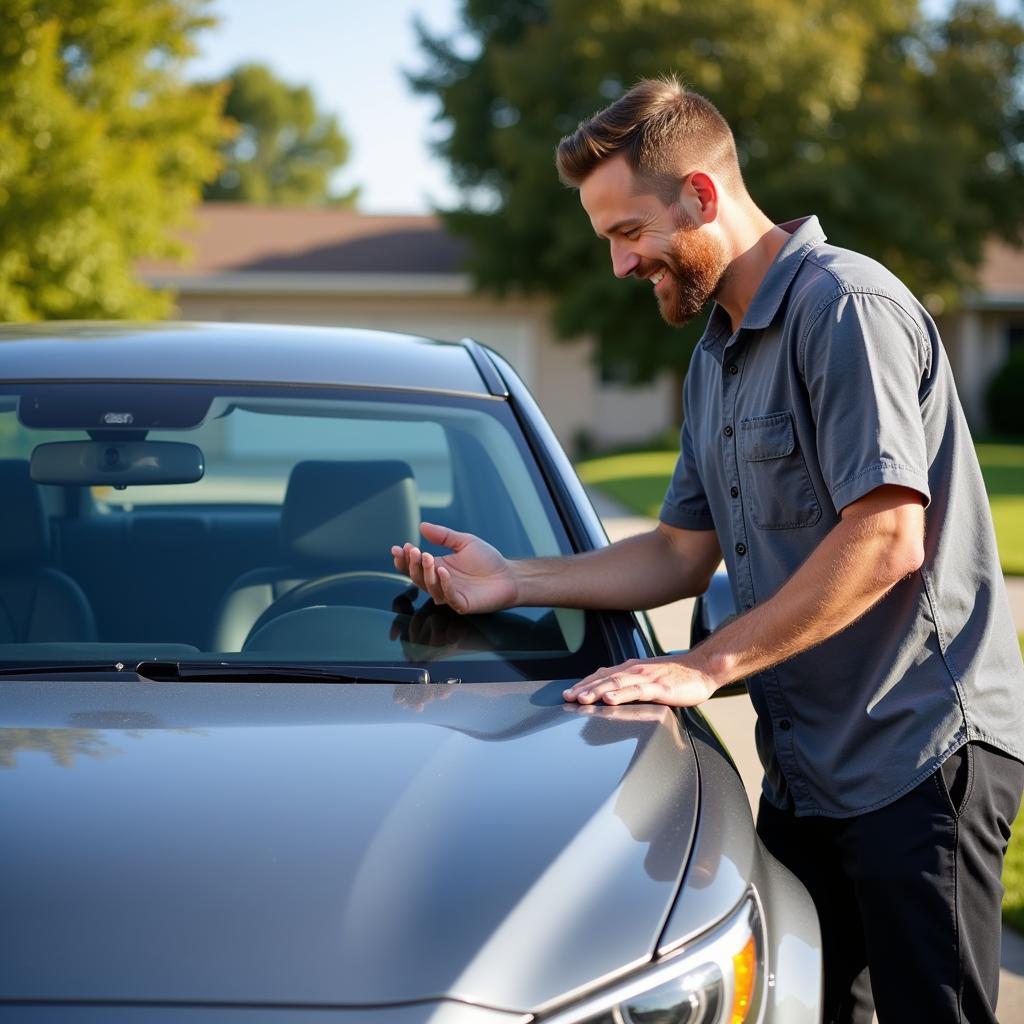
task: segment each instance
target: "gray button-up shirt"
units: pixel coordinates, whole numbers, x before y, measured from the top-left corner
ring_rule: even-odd
[[[660,515],[670,526],[718,532],[737,606],[741,612],[772,596],[837,524],[843,508],[883,484],[913,488],[927,500],[924,564],[860,619],[827,641],[747,680],[758,717],[756,742],[765,771],[764,794],[775,806],[793,805],[799,815],[849,816],[882,807],[916,786],[964,742],[979,739],[1024,760],[1024,672],[999,563],[982,476],[935,325],[904,284],[868,257],[828,245],[815,217],[782,225],[791,235],[760,286],[741,326],[734,334],[726,311],[716,306],[687,373],[680,457]]]

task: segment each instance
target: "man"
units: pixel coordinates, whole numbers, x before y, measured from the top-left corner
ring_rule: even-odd
[[[866,257],[828,245],[815,217],[776,226],[759,210],[743,185],[731,131],[711,103],[668,79],[642,82],[561,142],[556,157],[561,180],[577,189],[597,236],[608,241],[614,274],[648,280],[666,321],[683,325],[712,298],[717,301],[687,374],[680,457],[655,530],[597,551],[567,558],[508,561],[477,538],[423,523],[423,535],[453,552],[438,559],[412,545],[392,549],[396,566],[438,601],[463,614],[531,604],[647,608],[703,591],[723,553],[740,616],[689,653],[601,669],[565,692],[567,702],[651,701],[680,706],[700,704],[724,684],[745,678],[758,715],[757,746],[766,772],[757,829],[766,847],[804,881],[818,906],[824,940],[826,1021],[869,1021],[874,1000],[880,1022],[994,1021],[999,969],[1002,858],[1024,784],[1024,674],[1001,575],[982,479],[935,324],[894,275]]]

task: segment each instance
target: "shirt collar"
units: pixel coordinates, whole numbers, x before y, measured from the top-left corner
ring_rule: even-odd
[[[741,329],[763,329],[771,324],[796,274],[809,252],[826,239],[817,217],[812,215],[777,225],[792,236],[785,243],[761,282],[741,325]],[[730,316],[717,302],[713,309],[701,343],[706,350],[718,343],[727,341],[732,335]]]

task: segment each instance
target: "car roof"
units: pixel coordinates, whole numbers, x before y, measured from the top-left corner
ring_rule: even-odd
[[[375,330],[238,323],[226,323],[65,321],[0,326],[0,377],[8,382],[98,380],[257,382],[378,387],[484,395],[495,393],[482,376],[491,366],[480,366],[477,346],[473,342],[453,343]]]

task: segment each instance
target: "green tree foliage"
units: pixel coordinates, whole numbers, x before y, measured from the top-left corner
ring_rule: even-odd
[[[295,205],[353,205],[358,195],[357,189],[336,198],[329,194],[329,176],[348,159],[349,146],[334,116],[318,112],[311,91],[305,86],[294,87],[277,79],[268,67],[248,63],[235,69],[226,81],[229,89],[224,112],[238,124],[237,135],[223,146],[224,166],[218,178],[206,186],[204,197],[213,200],[233,200],[264,204]]]
[[[673,72],[716,104],[734,128],[747,186],[763,209],[778,222],[816,212],[833,242],[871,254],[886,263],[935,309],[950,308],[972,280],[988,237],[1019,241],[1024,217],[1023,24],[989,0],[959,0],[938,22],[925,19],[916,0],[723,0],[703,5],[681,0],[462,0],[462,32],[450,39],[435,37],[417,26],[427,67],[409,78],[418,91],[436,96],[449,133],[439,145],[464,193],[461,207],[445,213],[450,229],[470,240],[474,278],[487,291],[515,289],[553,294],[555,325],[564,337],[588,333],[599,338],[604,357],[642,379],[663,366],[683,370],[700,325],[684,334],[660,324],[649,286],[612,280],[605,244],[596,241],[575,196],[558,184],[553,167],[553,148],[581,120],[617,97],[638,78]]]
[[[84,756],[95,758],[105,758],[121,751],[109,746],[104,731],[80,728],[48,729],[30,728],[5,728],[0,734],[0,768],[11,768],[17,765],[18,754],[25,751],[41,751],[49,754],[53,762],[63,767],[73,767],[77,758]]]
[[[193,50],[192,36],[212,22],[202,14],[207,0],[3,0],[0,8],[0,320],[161,316],[169,309],[170,297],[147,288],[134,278],[131,267],[138,258],[181,256],[181,247],[171,240],[169,229],[183,222],[199,196],[201,183],[215,174],[219,164],[217,148],[228,130],[220,115],[224,90],[185,84],[178,73]]]

